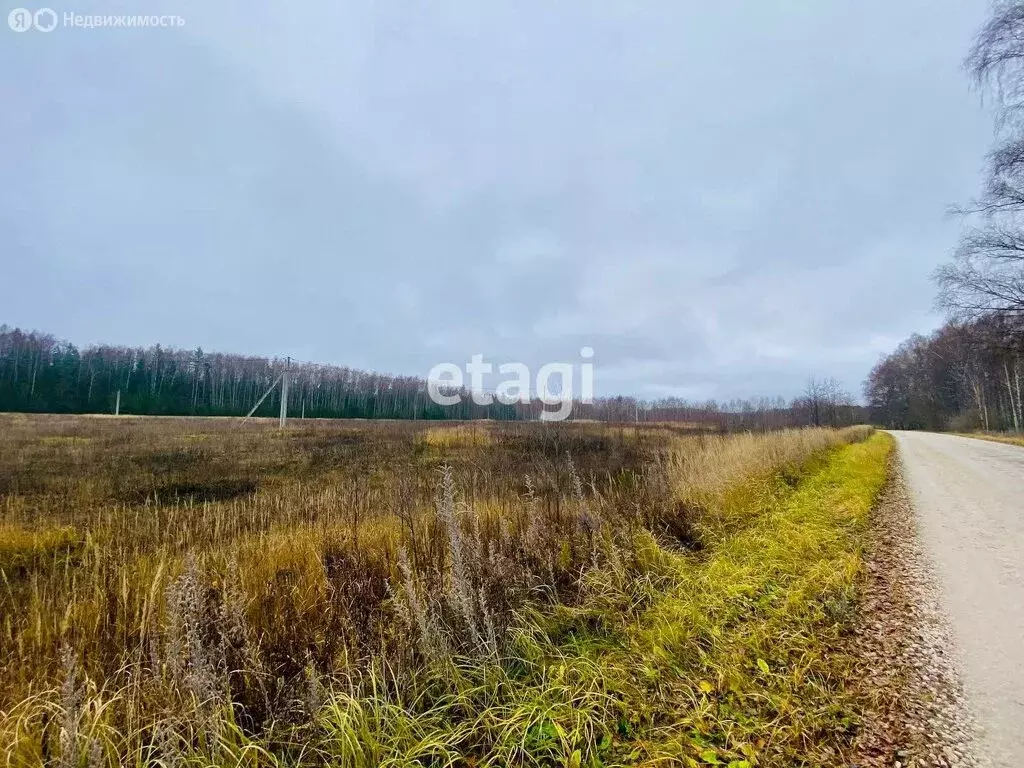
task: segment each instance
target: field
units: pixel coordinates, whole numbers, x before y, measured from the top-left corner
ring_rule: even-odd
[[[968,433],[957,433],[967,437],[1020,446],[1024,446],[1024,437],[1019,434],[982,432],[972,432]]]
[[[0,742],[9,765],[277,765],[408,766],[826,765],[836,763],[854,741],[859,705],[848,684],[857,664],[847,651],[866,516],[885,479],[890,440],[865,428],[804,430],[728,436],[697,434],[683,425],[301,421],[283,431],[261,421],[0,415]]]

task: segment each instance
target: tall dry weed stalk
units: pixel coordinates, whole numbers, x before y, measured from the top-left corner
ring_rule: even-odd
[[[428,607],[427,598],[421,594],[421,589],[406,552],[404,548],[400,548],[398,555],[399,567],[402,579],[399,591],[395,593],[392,589],[394,607],[401,624],[413,632],[419,649],[428,660],[437,661],[451,657],[447,639],[437,621],[436,613]]]
[[[456,504],[454,481],[450,465],[441,466],[436,506],[437,515],[443,524],[448,537],[448,568],[445,593],[450,605],[454,607],[469,633],[473,649],[482,649],[485,643],[478,615],[479,609],[471,572],[473,563],[472,550],[465,546],[462,522]],[[471,544],[475,543],[480,530],[474,517],[471,522],[470,532],[472,537]],[[471,508],[469,514],[474,514]]]
[[[59,759],[58,764],[59,768],[76,768],[80,758],[79,741],[79,729],[84,712],[85,698],[85,683],[79,681],[79,668],[76,656],[70,646],[65,646],[62,650],[63,683],[61,688],[60,711]]]
[[[198,707],[204,709],[222,700],[224,691],[223,660],[205,639],[211,630],[206,590],[197,558],[191,554],[187,556],[184,572],[168,586],[165,597],[167,606],[164,654],[164,661],[173,681],[190,694]]]

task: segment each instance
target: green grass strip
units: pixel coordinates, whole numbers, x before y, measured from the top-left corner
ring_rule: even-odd
[[[672,586],[628,631],[628,649],[607,663],[641,669],[644,695],[632,710],[642,720],[640,763],[707,765],[833,765],[841,748],[849,743],[857,717],[849,683],[853,659],[844,651],[843,637],[854,619],[854,592],[869,514],[885,482],[892,438],[879,432],[869,439],[834,451],[823,468],[806,478],[738,533],[716,544],[702,560],[680,555],[671,557]]]

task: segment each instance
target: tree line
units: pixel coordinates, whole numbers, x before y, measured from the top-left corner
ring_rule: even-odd
[[[244,416],[270,390],[254,416],[274,416],[280,411],[280,387],[273,387],[288,365],[289,381],[289,415],[300,418],[461,419],[536,420],[545,406],[537,399],[527,403],[479,405],[465,391],[460,403],[441,407],[430,398],[424,378],[383,374],[339,366],[289,362],[281,359],[177,349],[156,345],[148,348],[96,345],[81,349],[48,333],[0,326],[0,412],[112,413],[119,398],[121,414],[147,415]],[[610,422],[687,422],[698,428],[720,431],[765,430],[810,424],[843,426],[863,421],[863,412],[833,379],[810,382],[804,394],[788,402],[781,398],[694,402],[674,397],[652,400],[624,396],[596,398],[592,403],[575,402],[570,418]]]
[[[949,322],[929,336],[914,335],[877,363],[865,383],[865,394],[873,421],[897,428],[1019,430],[1024,426],[1021,373],[1024,350],[1024,0],[997,0],[964,63],[974,85],[991,99],[996,108],[996,139],[986,161],[984,186],[979,197],[954,211],[965,220],[964,232],[950,262],[939,268],[933,276],[938,289],[937,305],[947,312]]]
[[[872,421],[892,428],[969,431],[974,429],[995,430],[1019,430],[1024,422],[1022,407],[1022,347],[1024,328],[1019,319],[999,314],[991,314],[966,322],[950,321],[928,336],[914,335],[874,366],[866,383],[866,395]]]
[[[325,366],[261,357],[168,348],[158,345],[147,348],[98,345],[82,350],[49,334],[0,326],[0,410],[30,412],[111,413],[119,397],[121,413],[149,415],[244,416],[270,390],[254,416],[273,416],[279,412],[281,387],[272,387],[289,367],[289,414],[300,417],[434,419],[478,418],[517,419],[514,409],[499,403],[481,407],[468,398],[455,406],[443,407],[432,402],[426,392],[425,381],[414,377],[384,375],[341,366]]]

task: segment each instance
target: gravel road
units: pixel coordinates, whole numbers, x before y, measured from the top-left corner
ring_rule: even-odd
[[[961,660],[961,675],[973,716],[981,731],[980,749],[994,765],[1024,765],[1024,448],[963,437],[921,432],[893,432],[899,443],[905,479],[914,498],[921,541],[934,566],[941,604],[945,610]]]

